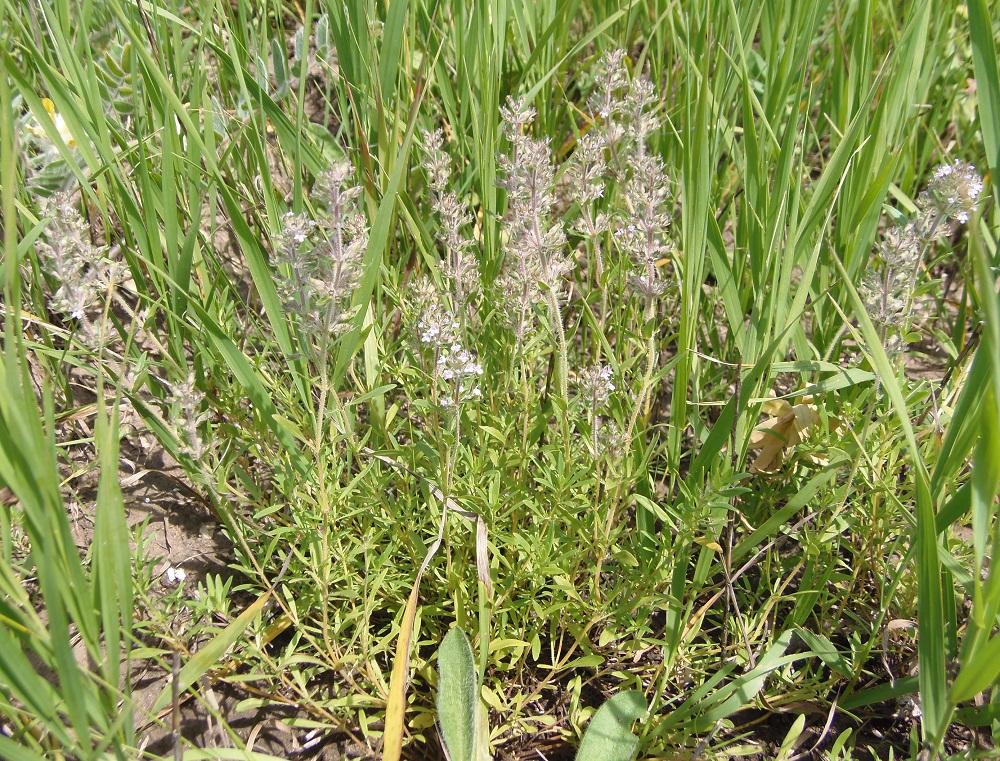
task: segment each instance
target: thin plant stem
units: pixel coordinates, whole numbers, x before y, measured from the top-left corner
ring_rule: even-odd
[[[626,441],[631,441],[637,421],[651,387],[656,361],[656,349],[655,332],[649,323],[655,318],[656,310],[656,302],[654,297],[647,295],[644,319],[645,325],[650,331],[646,347],[646,366],[641,386],[626,432]],[[649,264],[649,269],[653,270],[653,265]]]

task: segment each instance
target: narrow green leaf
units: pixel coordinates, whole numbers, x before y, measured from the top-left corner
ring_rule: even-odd
[[[718,720],[727,717],[750,703],[763,688],[767,678],[772,672],[783,665],[794,662],[803,658],[804,654],[784,655],[791,641],[792,631],[790,630],[781,634],[760,660],[755,668],[735,679],[708,699],[714,705],[698,717],[701,725],[709,727]]]
[[[858,110],[847,131],[831,157],[821,177],[814,187],[811,197],[797,230],[794,250],[800,250],[810,240],[815,228],[829,208],[835,191],[840,187],[857,144],[869,123],[869,109],[881,83],[881,78],[877,78],[872,85],[864,102]]]
[[[779,396],[751,400],[751,403],[761,403],[770,399],[787,399],[819,395],[865,383],[873,382],[877,376],[873,373],[857,368],[840,368],[836,375],[811,384],[803,389]]]
[[[126,680],[128,676],[128,648],[130,643],[133,605],[132,575],[128,525],[119,480],[119,440],[117,406],[112,411],[110,419],[104,414],[103,403],[99,405],[96,433],[101,470],[99,478],[95,522],[93,561],[95,596],[102,623],[104,663],[100,665],[104,681],[113,689],[117,688],[123,678],[122,665],[124,660]],[[127,725],[127,734],[131,735],[131,721]]]
[[[951,702],[956,705],[971,699],[980,693],[994,686],[1000,679],[1000,635],[995,635],[968,660],[962,667],[952,686],[950,696]]]
[[[955,717],[958,722],[967,726],[989,726],[995,722],[1000,721],[1000,702],[995,702],[982,707],[970,707],[959,709],[956,713]]]
[[[14,741],[5,736],[0,735],[0,756],[9,761],[46,761],[46,757],[38,754],[34,751],[25,746]]]
[[[61,698],[53,686],[40,675],[27,654],[22,649],[20,642],[11,635],[11,629],[5,621],[0,628],[0,680],[24,705],[53,736],[65,746],[71,746],[74,742],[72,736],[59,717],[58,712],[62,706]]]
[[[368,307],[380,275],[382,259],[389,246],[397,198],[407,166],[416,126],[420,100],[413,104],[410,121],[401,146],[387,187],[379,205],[371,230],[362,268],[361,280],[352,297],[352,307],[358,311],[351,324],[353,329],[340,341],[334,378],[337,382],[346,371],[364,335],[360,329],[368,313]]]
[[[795,631],[798,635],[812,651],[819,658],[829,667],[845,677],[850,677],[852,672],[849,666],[842,655],[828,638],[820,634],[814,633],[798,626]]]
[[[976,352],[954,408],[951,422],[947,429],[931,478],[931,492],[936,504],[953,484],[955,476],[966,464],[980,431],[980,412],[984,398],[990,387],[989,381],[991,368],[987,351],[982,343]],[[939,526],[939,530],[944,530],[945,526]]]
[[[217,748],[185,749],[182,758],[186,761],[283,761],[280,758],[263,753],[236,748],[231,748],[215,747]]]
[[[681,277],[681,293],[680,322],[677,341],[678,364],[675,371],[674,388],[671,399],[670,416],[674,424],[667,430],[668,461],[675,466],[680,462],[682,437],[688,426],[689,383],[695,368],[696,332],[701,320],[700,309],[705,271],[711,184],[711,161],[717,119],[712,118],[712,99],[709,87],[711,57],[694,52],[687,63],[686,90],[684,94],[684,129],[681,135],[684,146],[681,179],[681,192],[685,200],[681,212],[682,235],[681,254],[677,261]],[[695,40],[708,39],[711,31],[707,26],[694,35]]]
[[[925,741],[932,741],[942,734],[947,725],[947,699],[944,608],[935,514],[926,468],[911,424],[907,405],[879,336],[868,316],[863,302],[839,259],[834,256],[833,260],[843,279],[843,286],[853,308],[865,349],[880,379],[904,434],[911,459],[916,491],[916,533],[915,537],[918,587],[918,656],[921,703],[924,719],[922,726]]]
[[[593,29],[588,31],[561,60],[534,83],[534,84],[523,96],[527,103],[532,103],[546,83],[551,78],[558,72],[561,65],[584,49],[596,38],[616,22],[625,14],[626,10],[618,10],[605,19]]]
[[[982,136],[994,189],[994,204],[1000,205],[1000,74],[997,51],[994,40],[993,21],[996,11],[990,12],[988,0],[969,0],[968,4],[970,37],[972,42],[973,60]]]
[[[383,29],[381,49],[379,55],[378,73],[381,96],[384,103],[395,102],[396,78],[401,66],[401,57],[408,4],[408,0],[393,0],[388,6],[388,12]]]
[[[884,683],[871,688],[859,691],[849,695],[840,701],[840,707],[844,710],[850,711],[858,708],[887,702],[902,696],[914,693],[919,687],[918,677],[914,676],[897,679],[892,683]]]
[[[307,466],[304,458],[292,435],[277,422],[277,409],[267,388],[254,369],[247,358],[204,309],[192,301],[190,306],[198,315],[205,334],[222,357],[233,374],[243,387],[258,413],[290,456],[297,470],[303,471]]]

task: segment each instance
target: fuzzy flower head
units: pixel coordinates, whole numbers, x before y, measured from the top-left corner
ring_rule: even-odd
[[[673,250],[672,242],[664,236],[664,231],[652,224],[644,223],[640,218],[633,223],[623,224],[614,231],[613,239],[618,249],[629,256],[642,274],[637,274],[630,279],[632,286],[639,294],[649,298],[654,298],[662,294],[666,288],[666,283],[662,282],[657,268],[664,256]]]
[[[887,274],[874,269],[869,269],[864,273],[859,291],[870,319],[877,328],[883,329],[890,329],[903,320],[907,302],[906,294],[903,287],[891,274]]]
[[[432,204],[439,217],[440,223],[436,236],[444,251],[442,270],[450,283],[455,309],[462,310],[478,290],[480,277],[478,262],[473,252],[475,243],[467,231],[473,226],[473,218],[468,208],[451,189],[451,159],[442,147],[444,139],[441,130],[424,133],[425,158],[422,165],[427,173],[432,192]]]
[[[582,207],[591,204],[604,196],[607,165],[605,154],[607,143],[605,136],[595,131],[590,131],[581,136],[571,159],[569,174],[571,182],[571,195]]]
[[[360,206],[361,186],[351,184],[353,177],[353,167],[346,161],[334,165],[320,177],[319,186],[324,193],[327,206],[327,217],[319,222],[328,244],[325,252],[333,263],[344,265],[333,274],[344,278],[341,284],[346,288],[354,288],[350,277],[359,274],[353,270],[359,266],[368,244],[368,231],[367,220]],[[351,269],[350,276],[344,270],[345,266]]]
[[[71,193],[56,193],[42,204],[42,213],[50,219],[44,242],[38,245],[38,251],[47,272],[65,285],[82,276],[85,271],[100,267],[107,255],[107,247],[94,245],[91,241],[89,225],[79,212]]]
[[[606,121],[610,120],[623,108],[623,94],[628,85],[628,74],[624,63],[626,51],[620,49],[606,52],[602,56],[598,65],[602,72],[597,78],[595,91],[588,104],[596,116]]]
[[[886,267],[908,271],[912,271],[919,263],[923,242],[920,229],[916,224],[908,224],[904,226],[891,228],[886,231],[877,249],[879,257]]]
[[[309,310],[312,297],[311,274],[314,268],[313,257],[313,236],[316,223],[305,215],[288,212],[281,219],[283,228],[273,236],[275,250],[274,263],[288,266],[288,274],[279,274],[276,278],[277,291],[286,309],[293,313],[304,314]]]
[[[423,136],[425,155],[422,166],[427,173],[430,184],[435,193],[442,193],[448,187],[451,172],[449,155],[443,150],[444,138],[442,130],[424,131]]]
[[[198,429],[210,414],[202,409],[205,394],[197,389],[194,375],[189,375],[184,381],[174,384],[167,399],[172,411],[170,419],[177,432],[181,445],[181,451],[189,455],[196,460],[200,460],[208,449]]]
[[[632,174],[625,188],[625,199],[631,213],[631,222],[623,227],[627,234],[621,238],[622,248],[638,264],[655,263],[671,250],[671,242],[666,236],[672,220],[668,208],[668,203],[671,197],[670,182],[662,160],[658,155],[646,155],[632,157]]]
[[[516,98],[508,96],[507,104],[501,107],[502,128],[505,137],[513,143],[515,139],[522,136],[527,126],[532,123],[537,111],[522,98]]]
[[[443,396],[441,403],[443,407],[456,407],[466,402],[481,398],[482,394],[481,390],[475,383],[476,378],[483,375],[483,368],[476,360],[475,354],[465,349],[460,344],[456,343],[442,351],[438,361],[438,377],[444,381],[448,388],[448,393]]]
[[[361,268],[368,241],[367,222],[358,202],[362,189],[349,183],[354,173],[349,163],[343,162],[332,167],[320,177],[317,183],[318,201],[325,203],[325,212],[314,220],[305,215],[289,213],[282,217],[282,228],[274,237],[275,250],[274,261],[280,268],[276,278],[277,291],[289,313],[297,314],[309,330],[316,333],[334,333],[341,329],[350,315],[348,304],[361,275]]]
[[[657,100],[657,95],[655,87],[651,80],[645,76],[637,76],[632,82],[625,98],[624,107],[626,112],[629,116],[629,129],[634,145],[643,146],[648,136],[660,127],[659,119],[652,112]]]
[[[90,229],[86,221],[79,212],[71,194],[56,193],[42,205],[42,213],[50,219],[44,237],[35,245],[41,267],[59,285],[48,302],[51,309],[77,322],[81,329],[81,336],[85,343],[92,345],[99,332],[89,317],[103,305],[103,299],[120,276],[121,264],[111,259],[108,247],[95,245],[91,240]]]
[[[543,298],[539,285],[541,273],[537,262],[529,258],[523,258],[516,261],[514,266],[509,266],[496,282],[499,293],[499,304],[507,325],[513,332],[518,341],[523,341],[535,326],[535,306],[541,302]]]
[[[584,369],[580,374],[578,383],[581,395],[589,407],[595,412],[605,406],[609,401],[611,392],[616,389],[613,379],[613,368],[608,365],[600,364]]]
[[[510,153],[497,156],[502,179],[497,183],[507,192],[508,204],[505,220],[507,241],[506,248],[508,267],[517,270],[522,283],[527,272],[537,269],[539,281],[549,290],[557,293],[561,288],[563,276],[574,266],[566,249],[566,235],[555,213],[555,170],[548,141],[534,139],[521,133],[535,113],[521,101],[511,100],[503,110],[504,131],[511,143]]]
[[[614,420],[605,421],[599,418],[595,420],[595,437],[596,441],[595,454],[607,458],[611,461],[619,460],[629,449],[631,443],[626,434]]]
[[[659,271],[652,267],[652,275],[635,273],[629,277],[629,284],[635,293],[639,296],[647,300],[655,300],[665,293],[667,289],[667,283],[660,279],[658,272]]]
[[[962,223],[966,223],[971,213],[975,210],[978,198],[983,188],[982,178],[971,164],[961,161],[956,161],[951,164],[944,164],[937,168],[924,194],[936,211],[944,216],[953,218]]]
[[[929,221],[925,213],[903,226],[892,228],[886,231],[876,250],[877,256],[863,276],[859,289],[868,316],[884,338],[886,352],[892,356],[906,347],[903,338],[907,331],[913,304],[913,293],[919,272],[923,247],[928,240],[929,228],[933,227],[933,213]]]
[[[618,249],[629,257],[641,273],[632,278],[633,289],[650,301],[662,294],[666,285],[660,281],[657,267],[674,247],[668,235],[671,222],[671,183],[662,157],[651,149],[648,140],[660,124],[651,112],[658,96],[653,84],[647,77],[637,76],[630,84],[623,103],[622,116],[626,139],[622,140],[616,154],[625,159],[619,168],[625,210],[614,236],[614,241]]]

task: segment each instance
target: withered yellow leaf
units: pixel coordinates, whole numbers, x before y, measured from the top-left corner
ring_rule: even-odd
[[[807,430],[821,421],[815,406],[803,403],[792,406],[784,399],[764,402],[763,411],[771,417],[759,426],[751,435],[750,449],[759,452],[750,467],[750,473],[775,472],[783,463],[785,449],[799,443]]]
[[[722,547],[718,542],[711,540],[706,537],[698,537],[693,541],[700,546],[706,547],[720,554],[724,551]]]

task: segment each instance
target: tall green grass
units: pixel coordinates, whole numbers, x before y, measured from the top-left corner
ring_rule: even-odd
[[[987,2],[882,2],[518,2],[195,3],[49,0],[34,4],[2,3],[5,380],[3,480],[21,501],[5,513],[3,571],[19,646],[42,654],[54,681],[12,655],[5,715],[26,727],[14,740],[36,755],[55,751],[28,736],[35,718],[62,748],[135,748],[136,730],[114,701],[127,692],[131,574],[116,468],[114,412],[82,410],[70,371],[127,402],[204,497],[234,546],[238,591],[257,602],[186,667],[185,690],[231,645],[230,662],[259,678],[242,706],[266,708],[291,696],[306,722],[350,730],[376,749],[394,663],[409,663],[404,735],[416,744],[432,742],[434,665],[429,657],[453,623],[472,632],[496,747],[544,726],[566,738],[587,723],[598,692],[640,689],[648,699],[639,752],[655,756],[728,728],[740,708],[814,703],[833,713],[896,710],[887,701],[912,692],[921,702],[916,744],[939,753],[954,720],[985,726],[997,716],[968,702],[997,686],[996,502],[1000,339],[997,335],[997,30]],[[650,75],[662,126],[649,143],[671,176],[674,248],[659,266],[670,287],[653,312],[626,290],[629,268],[612,232],[582,244],[560,308],[539,307],[540,332],[519,345],[504,326],[496,283],[510,262],[500,106],[522,96],[538,111],[530,132],[549,141],[562,200],[577,142],[603,122],[588,106],[605,50],[626,49],[630,76]],[[858,292],[886,227],[915,212],[935,166],[959,158],[991,171],[978,216],[935,245],[919,272],[915,332],[944,359],[926,379],[888,351]],[[443,128],[456,196],[470,211],[483,296],[469,321],[468,344],[483,365],[482,397],[454,418],[436,406],[438,377],[418,343],[414,295],[422,279],[446,288],[421,134]],[[321,219],[327,203],[315,183],[325,168],[345,158],[353,167],[369,237],[343,330],[319,338],[283,304],[275,249],[288,211]],[[52,230],[40,202],[58,188],[73,191],[98,243],[108,243],[128,269],[120,300],[103,311],[108,346],[95,352],[47,300],[56,286],[34,251]],[[83,562],[65,535],[55,415],[93,415],[102,470],[96,546]],[[771,393],[814,408],[818,422],[772,473],[754,473],[756,430],[768,417]],[[633,436],[596,458],[589,450],[597,419],[569,381],[598,359],[612,365],[616,388],[602,417]],[[204,396],[198,432],[206,451],[195,458],[175,390],[190,377]],[[418,570],[443,518],[443,544],[420,584],[419,609],[405,614]],[[611,180],[597,208],[628,220],[622,176]],[[63,618],[76,626],[97,669],[72,662]],[[887,627],[895,618],[916,620],[915,660]],[[142,630],[165,636],[167,613],[150,600]],[[466,521],[472,515],[488,529],[488,568]],[[17,560],[11,547],[22,525],[33,554]],[[54,390],[31,399],[28,366]],[[42,601],[14,593],[37,574]],[[559,313],[568,361],[560,360],[552,314]],[[953,538],[954,523],[972,524],[971,545]],[[594,277],[596,245],[608,254],[602,279]],[[571,223],[581,210],[563,199],[557,213]]]

